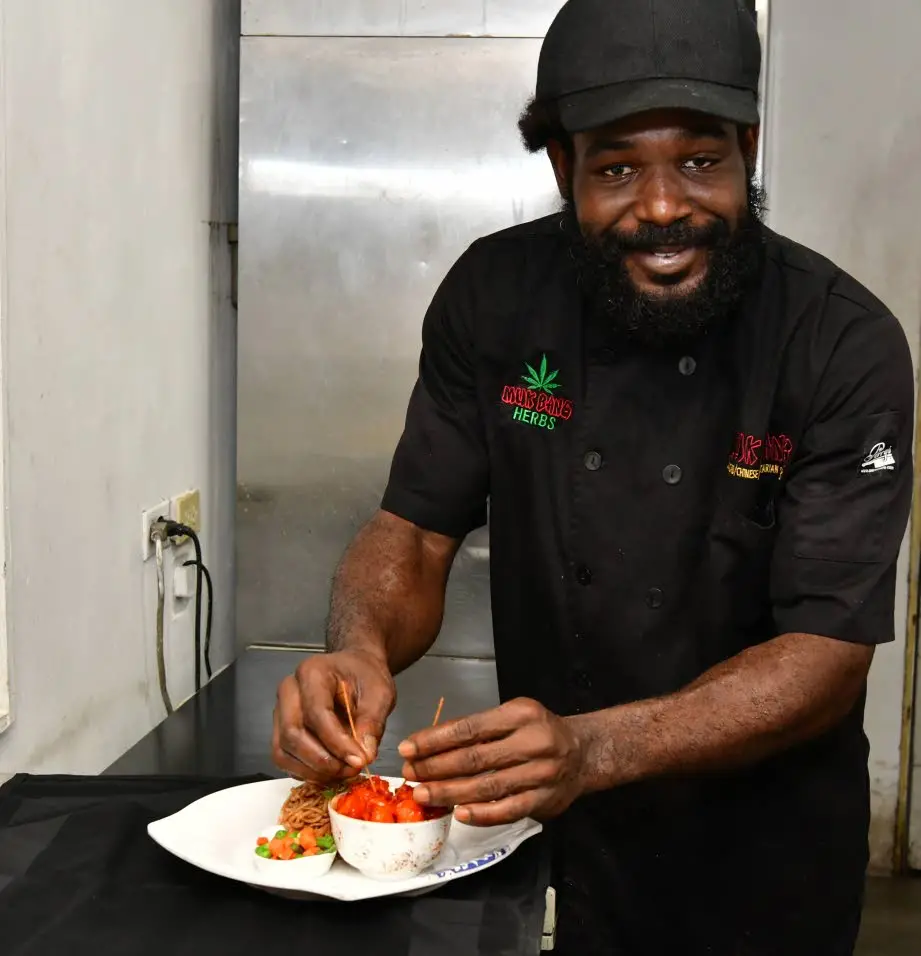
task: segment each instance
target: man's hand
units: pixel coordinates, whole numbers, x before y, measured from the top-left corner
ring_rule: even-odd
[[[583,746],[570,719],[558,717],[532,699],[517,699],[489,711],[418,732],[402,743],[399,749],[406,762],[402,772],[407,779],[421,782],[414,795],[421,804],[457,807],[455,817],[462,822],[486,827],[527,818],[549,819],[565,811],[582,792]]]
[[[273,759],[279,768],[298,778],[322,783],[356,775],[361,767],[374,761],[386,721],[393,709],[396,699],[395,685],[383,656],[366,651],[350,650],[312,656],[302,661],[293,676],[286,677],[279,687],[274,717],[273,742]],[[345,682],[350,692],[354,719],[361,746],[354,741],[345,719],[344,706],[339,689],[341,680]]]

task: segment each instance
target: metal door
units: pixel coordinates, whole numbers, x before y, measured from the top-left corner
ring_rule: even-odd
[[[422,316],[439,281],[466,246],[479,236],[552,211],[557,201],[548,160],[524,153],[515,122],[534,84],[539,38],[459,38],[480,31],[540,34],[558,8],[554,3],[330,3],[254,0],[244,5],[244,31],[287,35],[244,36],[242,48],[241,123],[239,390],[238,625],[240,642],[322,644],[330,576],[347,542],[378,505],[416,371]],[[474,657],[492,656],[486,531],[467,539],[451,578],[445,625],[435,653]]]

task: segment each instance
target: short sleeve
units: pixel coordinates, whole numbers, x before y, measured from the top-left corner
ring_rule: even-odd
[[[793,460],[777,510],[778,534],[772,561],[771,591],[775,623],[779,633],[809,633],[873,645],[893,639],[896,565],[909,517],[913,480],[912,447],[914,388],[912,362],[904,334],[895,317],[867,316],[851,323],[842,335],[827,364],[801,444]]]
[[[486,522],[489,468],[483,425],[477,398],[475,349],[471,332],[474,318],[476,278],[472,270],[469,250],[450,271],[433,299],[423,323],[419,373],[408,406],[404,430],[394,456],[381,508],[423,528],[459,539]]]

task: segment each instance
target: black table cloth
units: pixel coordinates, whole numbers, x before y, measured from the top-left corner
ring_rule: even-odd
[[[217,789],[265,777],[111,776],[96,777],[18,775],[0,789],[0,952],[5,956],[199,956],[205,954],[260,956],[298,952],[338,956],[533,956],[539,951],[544,914],[544,892],[549,883],[548,841],[540,837],[530,840],[503,863],[473,877],[457,880],[425,897],[349,903],[286,900],[204,872],[169,855],[147,836],[146,825]]]

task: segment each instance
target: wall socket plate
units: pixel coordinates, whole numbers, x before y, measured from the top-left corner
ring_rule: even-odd
[[[159,517],[170,517],[170,502],[165,500],[153,507],[142,512],[141,521],[142,528],[141,555],[143,562],[148,560],[154,556],[154,544],[150,538],[150,527]]]
[[[196,489],[188,491],[173,498],[170,509],[170,517],[175,521],[185,525],[198,533],[201,533],[201,498],[200,491]]]

